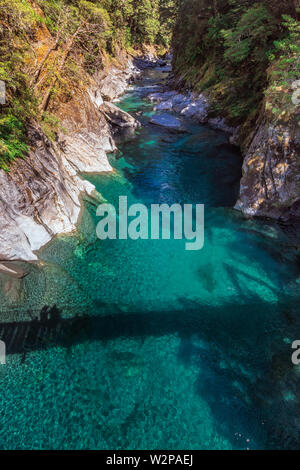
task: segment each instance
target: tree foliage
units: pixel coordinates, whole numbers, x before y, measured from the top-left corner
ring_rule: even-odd
[[[32,119],[36,119],[46,131],[49,137],[55,137],[53,129],[58,121],[48,108],[56,99],[66,100],[72,97],[71,88],[85,80],[102,67],[103,55],[113,56],[123,49],[138,48],[148,45],[168,47],[175,18],[177,0],[0,0],[0,80],[5,81],[6,87],[6,105],[0,105],[0,168],[8,169],[9,162],[25,154],[28,149],[26,142],[26,126]],[[41,36],[46,38],[41,52],[35,48]]]
[[[266,94],[270,100],[277,103],[273,108],[277,113],[285,106],[285,102],[292,97],[290,91],[292,82],[299,77],[299,50],[300,40],[298,0],[285,0],[278,2],[267,0],[260,2],[253,0],[215,0],[209,3],[203,0],[182,0],[173,40],[174,56],[173,64],[176,74],[185,83],[200,91],[206,90],[211,94],[215,107],[215,113],[225,115],[236,125],[248,119],[254,121]]]

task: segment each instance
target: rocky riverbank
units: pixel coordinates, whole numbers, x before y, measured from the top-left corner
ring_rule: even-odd
[[[30,142],[30,153],[25,159],[16,161],[7,172],[0,170],[0,183],[1,187],[0,206],[0,260],[7,263],[0,268],[4,273],[11,269],[16,275],[22,275],[6,262],[14,260],[37,261],[37,251],[57,234],[70,232],[75,229],[81,210],[81,199],[83,194],[101,201],[101,197],[95,190],[95,186],[79,177],[81,172],[106,172],[112,170],[107,158],[107,153],[116,149],[114,134],[116,129],[126,127],[136,127],[140,124],[132,117],[115,106],[112,102],[124,92],[135,75],[140,73],[141,68],[154,65],[149,58],[136,60],[128,56],[123,64],[110,67],[95,76],[93,81],[87,89],[77,90],[72,99],[66,103],[61,104],[57,113],[64,131],[59,133],[55,142],[50,142],[39,126],[32,124],[28,131]]]
[[[212,117],[212,103],[209,96],[204,93],[199,94],[192,92],[187,92],[168,89],[149,94],[149,99],[156,103],[155,110],[163,112],[171,111],[186,117],[195,119],[201,123],[205,123],[216,129],[219,129],[228,133],[230,143],[241,147],[244,156],[243,175],[241,181],[239,198],[235,206],[236,210],[241,210],[246,216],[259,216],[286,220],[300,216],[299,164],[300,146],[300,131],[296,121],[292,120],[285,123],[274,125],[268,122],[266,112],[263,111],[256,126],[247,138],[241,136],[240,127],[231,127],[223,117]],[[174,121],[173,115],[169,117]]]
[[[173,74],[170,84],[181,94],[191,90],[197,92],[185,105],[182,112],[200,114],[200,120],[234,134],[230,141],[240,146],[244,157],[243,172],[238,200],[235,207],[246,215],[288,220],[300,215],[300,158],[299,93],[299,50],[300,44],[298,2],[245,1],[237,8],[227,1],[217,3],[209,10],[205,1],[186,0],[178,15],[173,37]]]

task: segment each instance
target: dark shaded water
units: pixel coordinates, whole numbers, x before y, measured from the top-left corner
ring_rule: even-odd
[[[0,366],[0,448],[75,449],[220,449],[299,448],[299,388],[300,368],[291,364],[291,342],[300,338],[299,317],[299,269],[294,241],[275,225],[261,221],[246,220],[232,208],[237,197],[242,157],[227,146],[227,138],[224,134],[184,120],[187,133],[174,134],[148,123],[154,107],[145,99],[146,92],[162,78],[158,71],[149,71],[139,85],[126,94],[119,106],[138,116],[144,125],[135,136],[127,136],[119,146],[121,151],[110,157],[115,173],[88,176],[106,201],[117,205],[119,195],[127,195],[129,203],[205,203],[205,245],[202,251],[185,251],[185,240],[121,240],[101,241],[96,238],[95,227],[97,223],[95,202],[87,199],[78,233],[58,237],[41,252],[43,264],[32,266],[28,276],[13,286],[14,297],[2,307],[4,320],[0,334],[10,340],[10,352],[6,366]],[[59,307],[43,325],[32,319],[44,305]],[[12,323],[12,311],[21,318],[19,324]],[[24,346],[23,338],[26,327],[31,331]]]

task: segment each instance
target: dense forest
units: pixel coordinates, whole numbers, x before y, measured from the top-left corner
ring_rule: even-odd
[[[231,123],[244,126],[241,133],[245,138],[257,119],[262,101],[265,100],[266,110],[272,119],[288,120],[293,112],[291,105],[292,83],[300,77],[299,46],[300,27],[299,20],[299,0],[271,1],[255,2],[251,0],[216,0],[209,2],[196,0],[0,0],[0,79],[6,83],[6,105],[0,108],[0,167],[9,171],[9,163],[17,157],[25,156],[28,149],[26,141],[26,123],[33,119],[40,123],[48,137],[52,138],[59,123],[53,111],[54,100],[68,100],[72,89],[88,81],[90,76],[123,51],[134,54],[144,52],[147,45],[155,46],[157,52],[164,52],[172,46],[174,53],[173,63],[177,86],[191,88],[197,91],[210,93],[214,114],[225,116]],[[48,39],[37,53],[35,45],[41,38]]]
[[[287,0],[279,2],[267,0],[260,2],[249,0],[213,0],[208,8],[207,2],[200,0],[186,0],[181,3],[178,21],[174,33],[174,69],[181,85],[189,86],[200,92],[205,91],[210,94],[216,115],[224,115],[234,125],[244,124],[244,136],[246,136],[258,117],[261,103],[265,99],[267,112],[273,120],[281,119],[288,120],[294,110],[291,100],[293,92],[292,83],[300,77],[300,25],[299,20],[300,4],[298,0]]]

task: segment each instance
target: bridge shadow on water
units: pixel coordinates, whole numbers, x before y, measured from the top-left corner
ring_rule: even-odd
[[[99,300],[94,301],[94,314],[84,314],[71,317],[64,317],[63,311],[56,306],[45,306],[38,312],[31,310],[27,311],[28,320],[13,322],[0,322],[0,337],[6,344],[7,354],[16,354],[49,348],[55,345],[66,347],[89,340],[107,341],[122,337],[136,337],[159,336],[177,333],[180,337],[190,338],[193,334],[215,342],[221,339],[224,348],[232,346],[235,339],[240,344],[253,344],[260,335],[264,336],[264,325],[267,327],[269,321],[267,304],[227,305],[224,311],[224,306],[209,306],[199,304],[195,301],[179,299],[179,308],[170,310],[163,308],[159,311],[129,311],[127,306],[106,303]],[[270,305],[270,312],[274,311],[274,306]],[[211,328],[215,321],[218,327]],[[262,307],[264,311],[262,316]]]
[[[37,313],[27,311],[29,321],[0,323],[0,339],[6,343],[7,355],[20,354],[21,362],[26,361],[26,357],[31,351],[44,350],[57,345],[66,348],[87,341],[100,341],[105,342],[119,338],[138,338],[142,340],[149,336],[159,336],[177,334],[180,339],[178,355],[182,362],[187,364],[196,364],[199,369],[199,377],[194,385],[197,394],[206,400],[223,434],[232,441],[236,448],[239,444],[222,423],[231,422],[233,429],[239,429],[241,416],[246,430],[252,427],[247,421],[247,416],[251,415],[256,426],[264,421],[268,424],[269,446],[274,447],[298,448],[299,444],[299,431],[294,425],[294,421],[299,419],[299,399],[285,403],[282,399],[282,388],[288,386],[295,390],[299,384],[291,374],[290,348],[282,346],[282,331],[281,335],[281,346],[274,344],[277,335],[269,335],[270,318],[277,318],[274,314],[274,305],[258,304],[239,305],[235,304],[217,307],[199,305],[196,301],[179,300],[178,310],[144,311],[127,312],[125,307],[95,301],[95,315],[84,315],[64,319],[62,311],[55,306],[45,306]],[[279,316],[285,319],[286,305],[277,305]],[[274,319],[272,329],[281,329]],[[263,432],[258,427],[255,433]]]

